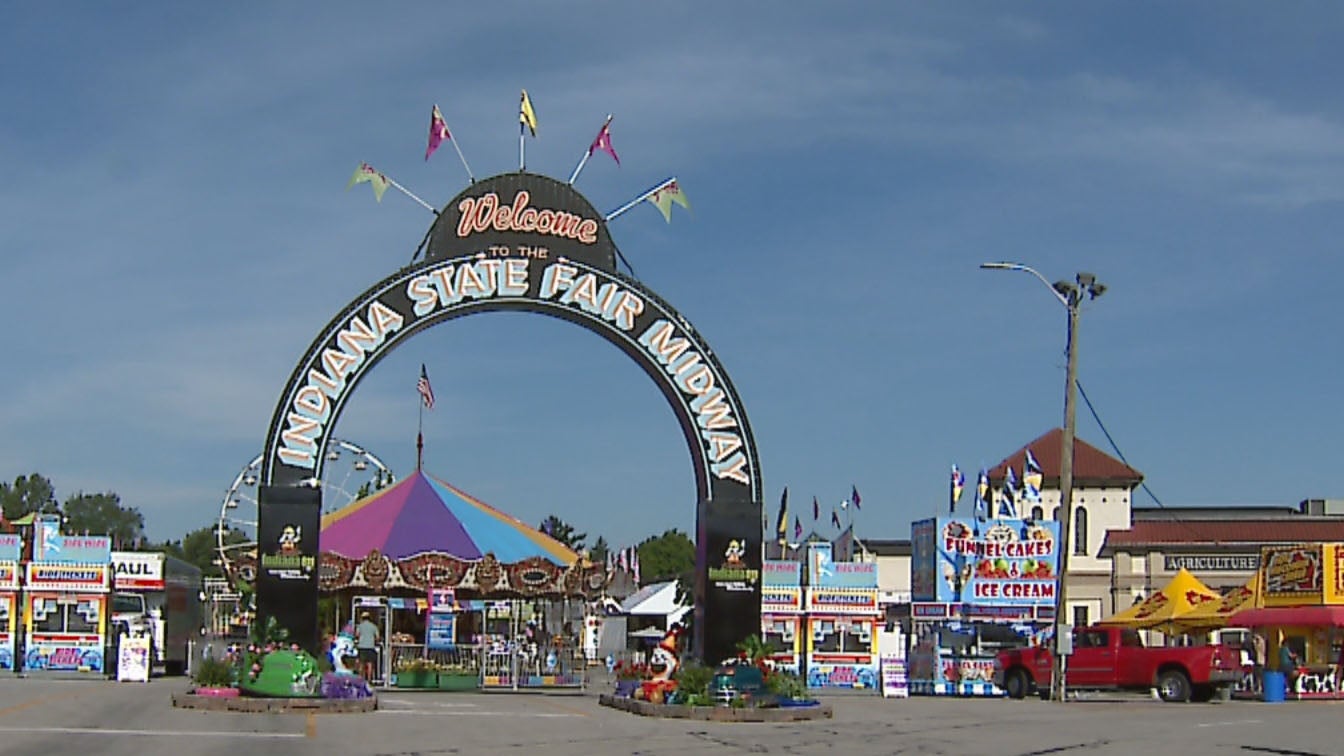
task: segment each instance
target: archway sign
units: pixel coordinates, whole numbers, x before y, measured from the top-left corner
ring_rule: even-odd
[[[519,171],[479,181],[453,199],[435,220],[424,257],[384,278],[343,308],[317,336],[292,373],[273,415],[267,437],[261,474],[259,533],[275,534],[271,542],[260,538],[257,587],[259,620],[274,616],[301,644],[316,638],[317,543],[320,490],[311,486],[320,476],[330,434],[356,385],[384,355],[419,331],[461,316],[494,311],[526,311],[559,318],[586,328],[623,350],[656,382],[680,422],[693,464],[697,491],[694,650],[710,663],[737,655],[737,644],[760,629],[762,488],[757,449],[740,398],[715,354],[689,321],[645,285],[616,271],[617,252],[604,219],[572,186],[544,176]],[[628,495],[635,507],[646,494],[631,480]],[[601,402],[601,392],[595,388],[588,400]]]

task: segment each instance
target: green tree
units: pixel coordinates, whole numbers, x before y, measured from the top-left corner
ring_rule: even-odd
[[[656,537],[651,537],[640,543],[637,547],[642,583],[647,584],[662,581],[678,579],[687,574],[693,574],[695,566],[695,545],[687,535],[676,529],[671,529]]]
[[[376,472],[374,477],[366,481],[361,485],[356,494],[355,500],[361,500],[384,488],[392,484],[393,480],[391,473],[383,471],[380,467]]]
[[[543,532],[548,533],[551,537],[567,546],[573,551],[580,552],[584,550],[587,537],[587,533],[577,533],[574,527],[553,515],[549,515],[538,528]]]
[[[589,559],[596,564],[601,564],[605,562],[610,551],[610,547],[603,536],[599,536],[589,550]]]
[[[47,513],[56,513],[60,511],[51,481],[37,472],[30,475],[17,477],[13,484],[0,483],[0,507],[6,520],[14,520],[32,512]]]
[[[119,495],[112,492],[96,494],[87,494],[80,492],[68,498],[63,507],[65,518],[64,531],[70,533],[84,533],[110,536],[115,545],[128,547],[142,539],[144,534],[144,517],[135,507],[122,507]]]
[[[208,525],[187,533],[179,543],[175,541],[164,544],[162,551],[201,568],[203,576],[223,576],[221,565],[215,564],[215,560],[219,558],[216,534],[216,525]],[[225,533],[224,540],[226,545],[242,544],[249,540],[244,535],[236,531],[230,530]]]

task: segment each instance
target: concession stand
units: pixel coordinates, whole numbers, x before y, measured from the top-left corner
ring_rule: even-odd
[[[1334,683],[1339,662],[1344,654],[1344,542],[1262,546],[1259,576],[1262,606],[1244,609],[1233,614],[1227,623],[1231,626],[1249,628],[1265,637],[1267,653],[1266,669],[1285,672],[1279,668],[1280,646],[1288,645],[1298,658],[1288,696],[1299,699],[1327,699],[1344,698]]]
[[[879,684],[878,669],[878,645],[879,631],[885,620],[885,614],[878,606],[877,564],[870,562],[833,561],[832,543],[808,543],[808,581],[804,601],[807,654],[806,683],[809,688],[837,687],[876,690]]]
[[[908,682],[911,695],[998,696],[1004,692],[993,684],[995,654],[1002,648],[1024,645],[1052,624],[1058,580],[1058,522],[1050,521],[941,517],[912,522],[911,595],[908,616],[900,618],[908,638]]]
[[[33,560],[27,564],[24,596],[25,620],[25,645],[24,668],[29,671],[61,671],[104,672],[107,641],[108,598],[111,581],[111,545],[108,536],[61,536],[53,524],[40,523],[37,529]]]
[[[19,612],[20,564],[22,545],[22,538],[16,534],[0,534],[0,670],[15,670],[15,656],[16,622]]]
[[[804,621],[800,562],[788,560],[765,560],[763,564],[761,605],[762,621],[762,638],[776,651],[770,656],[776,667],[798,675],[800,668],[800,653],[804,635],[803,625]]]

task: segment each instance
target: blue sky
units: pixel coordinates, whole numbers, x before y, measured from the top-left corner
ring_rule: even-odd
[[[541,127],[527,149],[529,170],[565,179],[608,112],[621,166],[598,154],[576,184],[600,210],[613,208],[674,173],[694,205],[668,224],[647,204],[612,222],[612,236],[639,276],[704,333],[739,390],[758,443],[771,521],[783,486],[808,527],[814,494],[827,514],[856,484],[863,496],[860,536],[908,538],[910,521],[943,507],[951,462],[974,474],[1062,421],[1065,311],[1027,274],[979,271],[983,260],[1020,260],[1054,280],[1091,270],[1110,290],[1082,311],[1079,378],[1120,448],[1166,505],[1272,504],[1344,495],[1338,479],[1343,261],[1344,115],[1338,94],[1344,9],[1330,3],[989,3],[666,4],[502,3],[24,4],[9,7],[0,28],[0,149],[8,178],[0,187],[5,370],[0,370],[0,479],[38,471],[52,479],[59,495],[111,490],[146,514],[150,536],[164,539],[213,522],[232,478],[258,451],[288,373],[324,325],[363,290],[408,262],[433,217],[393,191],[378,205],[366,187],[344,188],[356,164],[366,160],[437,206],[467,186],[451,148],[423,161],[429,107],[437,102],[478,178],[517,169],[517,90],[530,90]],[[498,313],[451,321],[405,342],[360,384],[334,433],[371,449],[401,475],[414,469],[418,365],[426,363],[440,402],[425,418],[427,470],[530,523],[551,513],[621,546],[671,527],[692,531],[695,490],[688,452],[670,407],[636,364],[589,331],[541,316]],[[1099,426],[1080,405],[1079,436],[1108,451]]]

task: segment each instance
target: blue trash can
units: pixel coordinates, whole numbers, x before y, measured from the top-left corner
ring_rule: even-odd
[[[1286,677],[1282,672],[1266,670],[1263,673],[1263,695],[1262,700],[1267,703],[1280,703],[1285,701],[1286,695]]]

